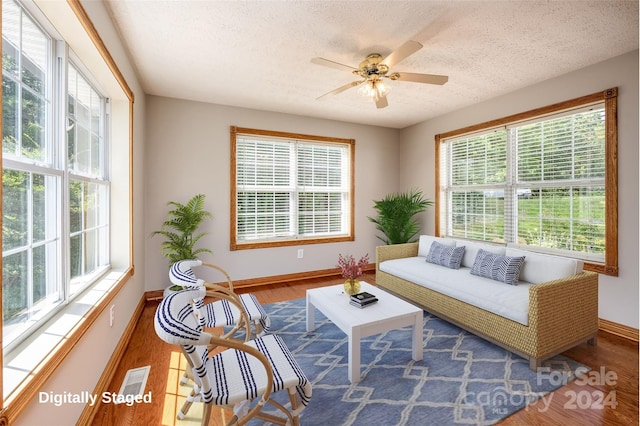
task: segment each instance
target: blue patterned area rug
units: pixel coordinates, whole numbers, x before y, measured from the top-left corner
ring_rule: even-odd
[[[310,404],[301,415],[301,425],[486,425],[493,424],[535,401],[574,377],[576,369],[585,366],[563,356],[557,356],[542,365],[551,369],[539,374],[530,370],[526,360],[425,312],[424,321],[424,356],[422,361],[412,361],[410,327],[364,338],[361,343],[361,382],[354,384],[349,383],[347,371],[348,338],[320,312],[316,310],[316,331],[306,333],[306,312],[304,298],[264,306],[271,319],[271,330],[282,337],[313,384],[313,393]],[[284,403],[288,401],[286,394],[275,398]],[[261,421],[253,420],[250,425],[261,425]],[[557,380],[558,376],[569,379]]]

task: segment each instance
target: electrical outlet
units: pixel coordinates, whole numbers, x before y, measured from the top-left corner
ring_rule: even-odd
[[[302,249],[298,249],[297,252],[297,257],[298,259],[302,259],[304,256],[304,250]]]
[[[115,316],[115,305],[110,306],[109,323],[110,327],[112,327],[114,322]]]

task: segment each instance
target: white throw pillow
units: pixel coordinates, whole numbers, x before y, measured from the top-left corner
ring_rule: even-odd
[[[583,269],[583,263],[581,260],[559,256],[538,253],[507,247],[506,252],[506,256],[526,256],[526,261],[520,273],[520,279],[529,283],[538,284],[570,276],[581,273]]]

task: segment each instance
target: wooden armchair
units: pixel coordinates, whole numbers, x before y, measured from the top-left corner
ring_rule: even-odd
[[[299,414],[309,403],[312,391],[311,385],[291,353],[279,336],[267,334],[252,340],[245,341],[204,332],[194,306],[194,300],[205,298],[206,290],[202,286],[171,293],[163,299],[157,309],[154,324],[157,335],[166,342],[180,346],[193,370],[195,386],[193,391],[205,404],[202,426],[208,425],[212,407],[217,406],[233,410],[234,414],[228,425],[242,425],[255,417],[277,424],[300,425]],[[271,398],[272,393],[287,389],[291,407],[286,407]],[[284,417],[260,412],[268,402],[283,413]],[[225,349],[209,357],[209,345]],[[236,299],[229,296],[228,301],[241,311]],[[247,328],[245,336],[249,336],[248,321],[241,321]],[[224,297],[224,293],[218,293],[216,297]]]
[[[255,334],[260,335],[269,331],[270,323],[268,316],[253,294],[235,294],[233,287],[233,283],[228,273],[222,268],[214,264],[203,262],[199,260],[185,260],[174,263],[171,267],[169,273],[170,281],[174,284],[185,288],[193,286],[203,286],[216,292],[220,292],[229,296],[238,298],[242,307],[248,315],[249,319],[255,326]],[[202,311],[203,327],[231,327],[228,336],[232,335],[243,326],[238,323],[241,317],[239,309],[225,298],[212,303],[204,304],[204,300],[197,301],[196,307]],[[218,285],[207,283],[202,279],[198,279],[192,268],[202,266],[218,271],[225,277],[224,285]]]

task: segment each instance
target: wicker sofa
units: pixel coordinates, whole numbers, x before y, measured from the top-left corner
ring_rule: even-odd
[[[427,311],[503,347],[528,360],[531,369],[536,370],[544,360],[586,341],[595,346],[598,327],[598,273],[583,271],[581,262],[576,272],[553,278],[553,267],[545,267],[556,260],[549,256],[530,252],[512,251],[525,255],[523,272],[529,258],[529,270],[523,276],[552,277],[549,281],[535,283],[533,277],[531,282],[519,281],[517,287],[495,281],[493,285],[488,278],[482,285],[490,286],[495,285],[498,290],[507,293],[520,286],[518,298],[525,297],[523,318],[510,318],[498,309],[483,307],[472,300],[463,301],[442,292],[443,286],[455,281],[459,292],[466,282],[479,279],[470,275],[469,267],[482,245],[460,240],[446,240],[422,235],[419,242],[404,244],[381,246],[376,247],[376,282],[378,286],[422,307]],[[434,240],[453,245],[467,245],[464,264],[459,270],[447,270],[443,279],[441,270],[444,266],[429,264],[424,258]],[[496,299],[489,302],[498,307],[500,300]],[[438,279],[447,281],[436,286]],[[409,272],[404,272],[410,262]]]

